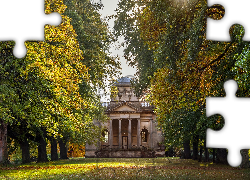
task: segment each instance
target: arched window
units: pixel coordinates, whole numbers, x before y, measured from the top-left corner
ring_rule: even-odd
[[[147,142],[148,130],[144,128],[144,130],[143,128],[141,134],[142,142]]]
[[[108,130],[107,129],[103,130],[103,133],[102,134],[104,138],[104,142],[107,143],[108,143]]]

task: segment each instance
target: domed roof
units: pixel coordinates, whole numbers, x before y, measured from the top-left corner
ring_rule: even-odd
[[[123,77],[117,80],[118,83],[115,83],[117,87],[118,86],[131,86],[131,80],[135,77],[133,76],[129,75],[125,77]]]
[[[117,80],[119,81],[117,82],[122,83],[130,83],[130,81],[131,79],[127,77],[123,77]]]

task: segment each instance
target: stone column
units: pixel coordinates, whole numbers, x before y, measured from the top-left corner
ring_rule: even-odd
[[[153,148],[153,119],[150,119],[150,148]]]
[[[131,149],[131,141],[132,143],[131,138],[131,120],[133,119],[127,119],[129,120],[128,131],[128,149]]]
[[[113,142],[113,135],[112,124],[112,120],[110,120],[109,129],[109,148],[112,148]]]
[[[141,139],[140,128],[140,119],[138,119],[137,128],[137,147],[140,147],[141,143]]]
[[[119,119],[119,149],[123,148],[122,147],[122,137],[121,124],[122,119]]]

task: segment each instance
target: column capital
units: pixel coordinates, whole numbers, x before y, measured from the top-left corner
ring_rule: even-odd
[[[129,121],[133,119],[130,119],[132,118],[128,119]]]

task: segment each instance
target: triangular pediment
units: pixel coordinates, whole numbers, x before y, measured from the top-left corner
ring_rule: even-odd
[[[108,107],[106,112],[120,112],[118,113],[123,112],[136,112],[140,111],[140,107],[138,107],[134,104],[130,102],[120,102],[113,104],[111,103]]]
[[[128,105],[124,105],[120,107],[114,109],[114,111],[126,111],[124,112],[133,111],[135,112],[137,110],[130,107]]]

